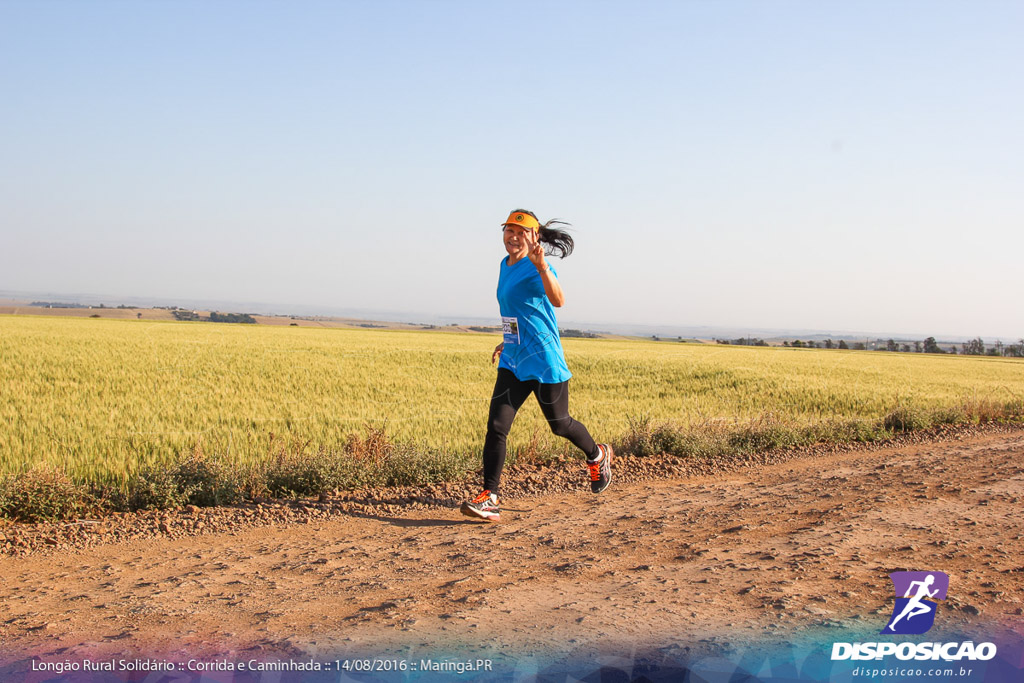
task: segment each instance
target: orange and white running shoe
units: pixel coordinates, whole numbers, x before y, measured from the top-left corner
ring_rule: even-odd
[[[500,513],[497,495],[488,490],[485,490],[470,501],[462,503],[461,509],[461,513],[468,516],[482,519],[486,521],[495,522],[500,521]]]
[[[598,444],[599,454],[597,458],[593,460],[587,459],[587,464],[593,493],[599,493],[603,491],[610,485],[611,479],[611,465],[614,454],[612,447],[607,444]]]

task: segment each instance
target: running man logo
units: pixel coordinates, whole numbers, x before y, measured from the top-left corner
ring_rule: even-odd
[[[926,633],[933,626],[937,604],[936,600],[945,600],[950,579],[944,572],[932,571],[930,572],[894,572],[889,575],[893,583],[896,597],[895,605],[888,624],[880,633],[885,634],[899,634],[914,635]]]

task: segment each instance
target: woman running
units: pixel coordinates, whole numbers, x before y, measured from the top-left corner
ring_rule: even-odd
[[[565,299],[555,271],[545,259],[545,244],[549,255],[568,256],[573,250],[573,241],[566,231],[551,226],[565,222],[552,220],[542,225],[533,212],[517,209],[512,212],[503,226],[503,242],[508,255],[501,261],[497,294],[503,326],[503,341],[493,350],[492,363],[500,356],[497,378],[490,405],[483,455],[484,467],[484,490],[472,500],[462,504],[461,513],[489,521],[499,521],[499,485],[506,455],[506,439],[517,411],[531,393],[535,395],[553,433],[569,440],[585,454],[593,493],[600,493],[610,485],[613,450],[608,444],[596,444],[586,428],[569,415],[568,369],[561,344],[554,308],[563,306]]]

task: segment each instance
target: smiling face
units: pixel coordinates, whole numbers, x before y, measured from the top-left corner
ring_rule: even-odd
[[[503,240],[506,250],[510,256],[509,263],[514,263],[527,256],[529,248],[530,242],[536,240],[536,233],[534,230],[525,228],[519,225],[511,224],[505,224],[503,231]]]

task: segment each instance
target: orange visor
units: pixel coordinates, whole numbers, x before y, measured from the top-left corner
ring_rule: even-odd
[[[510,225],[516,225],[531,230],[538,230],[540,226],[538,220],[529,214],[521,212],[512,212],[508,217],[507,221],[501,225],[505,226]]]

